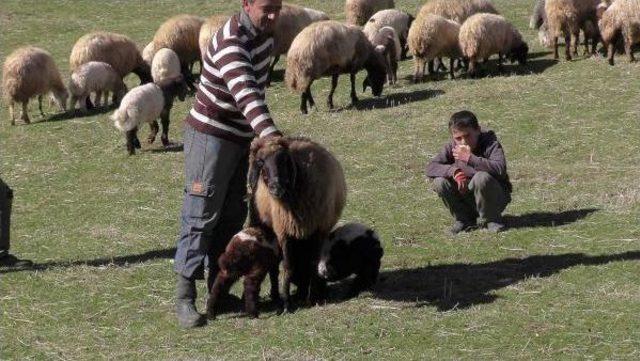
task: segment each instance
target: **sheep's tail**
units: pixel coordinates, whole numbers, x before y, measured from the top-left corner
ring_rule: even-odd
[[[123,132],[129,131],[135,128],[137,126],[133,120],[129,115],[126,109],[118,109],[112,114],[111,118],[114,122],[114,126],[119,130]]]
[[[290,89],[300,93],[304,92],[309,85],[309,81],[305,75],[305,71],[299,65],[297,61],[291,61],[287,66],[285,73],[285,82]]]

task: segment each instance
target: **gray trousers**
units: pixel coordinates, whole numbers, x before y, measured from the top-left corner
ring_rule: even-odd
[[[475,223],[476,219],[481,223],[500,221],[502,213],[511,199],[510,194],[505,191],[498,181],[487,172],[477,172],[473,177],[469,183],[468,190],[464,195],[459,192],[457,188],[457,184],[451,179],[439,177],[434,179],[433,187],[456,220],[469,224]]]
[[[249,145],[242,145],[200,132],[186,124],[184,134],[185,182],[184,199],[181,214],[181,228],[176,251],[174,267],[176,272],[187,278],[201,280],[204,276],[204,266],[210,267],[210,272],[217,274],[217,260],[234,234],[241,230],[247,216],[246,191]]]
[[[8,253],[10,246],[10,221],[13,198],[13,190],[0,178],[0,257]]]

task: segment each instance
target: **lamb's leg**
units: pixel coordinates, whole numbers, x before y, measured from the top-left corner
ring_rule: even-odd
[[[39,95],[37,99],[38,99],[38,105],[41,116],[43,117],[45,116],[42,105],[43,99],[43,95]]]
[[[635,58],[633,52],[632,46],[633,42],[633,40],[629,38],[625,39],[625,52],[629,59],[629,62],[635,62]]]
[[[333,109],[334,107],[333,100],[333,96],[338,83],[339,74],[332,74],[331,83],[331,87],[327,100],[327,105],[329,109]]]
[[[22,107],[21,120],[25,122],[26,124],[30,124],[30,120],[28,114],[28,101],[24,101],[26,102],[22,102]]]
[[[153,122],[149,123],[150,129],[150,133],[147,139],[148,144],[152,144],[154,142],[158,132],[159,132],[159,126],[157,121],[155,119]]]
[[[211,319],[215,319],[216,315],[216,305],[219,299],[227,294],[228,294],[230,288],[237,278],[238,277],[232,277],[226,272],[219,272],[208,295],[206,303],[206,307],[207,317]]]
[[[451,57],[449,61],[450,67],[449,66],[450,77],[451,79],[455,79],[454,68],[454,66],[455,58]]]
[[[15,105],[14,101],[10,101],[9,108],[10,115],[11,119],[11,125],[14,126],[15,126]]]
[[[245,312],[252,318],[258,318],[259,313],[258,312],[257,305],[259,298],[260,289],[261,283],[266,275],[266,270],[258,270],[248,275],[245,276],[244,283]]]
[[[270,283],[270,296],[272,302],[276,308],[278,314],[281,314],[283,311],[283,307],[278,288],[279,284],[279,279],[278,281],[279,273],[279,262],[275,262],[275,264],[271,267],[269,271]]]
[[[615,64],[614,60],[615,52],[615,44],[616,43],[612,42],[610,43],[609,43],[607,48],[608,54],[608,63],[613,66]]]
[[[162,113],[161,115],[162,133],[161,137],[161,141],[164,147],[168,147],[170,144],[168,136],[170,118],[169,117],[169,110],[165,109]]]
[[[571,36],[572,35],[568,34],[566,35],[565,36],[565,56],[567,61],[571,61],[572,60],[571,49]]]
[[[554,49],[554,60],[558,60],[559,59],[559,55],[558,46],[559,46],[558,41],[558,37],[556,36],[555,35],[552,39],[552,45]]]
[[[356,94],[355,86],[356,72],[352,72],[350,73],[351,91],[351,105],[354,106],[356,105],[359,99],[358,98]]]

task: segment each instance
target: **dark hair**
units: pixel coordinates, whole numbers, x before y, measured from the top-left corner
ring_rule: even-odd
[[[454,128],[457,129],[471,128],[474,129],[480,129],[477,118],[472,112],[464,110],[465,111],[460,111],[453,114],[450,119],[449,124],[449,128],[450,130]]]

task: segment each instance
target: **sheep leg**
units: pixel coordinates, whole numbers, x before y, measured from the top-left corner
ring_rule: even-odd
[[[9,109],[11,120],[11,125],[14,126],[15,126],[15,104],[12,100],[11,102],[10,100]]]
[[[424,72],[424,62],[422,59],[418,59],[415,55],[414,58],[414,73],[413,80],[414,84],[419,83],[422,79]]]
[[[350,72],[351,91],[351,105],[354,106],[356,105],[359,99],[358,98],[356,94],[355,85],[356,72],[352,72],[351,74]]]
[[[105,107],[109,105],[109,91],[105,91],[103,94],[103,101],[102,103]]]
[[[396,84],[397,82],[397,73],[398,65],[397,61],[393,56],[392,59],[392,83],[390,84]]]
[[[135,153],[135,148],[140,148],[139,141],[137,137],[137,128],[135,128],[125,133],[126,141],[126,145],[128,152],[129,155],[134,155]]]
[[[635,58],[633,54],[632,44],[633,44],[632,40],[629,39],[625,39],[625,52],[629,59],[629,62],[635,62]]]
[[[271,78],[276,64],[278,63],[280,56],[281,55],[276,55],[270,66],[265,86],[269,87],[271,82]]]
[[[30,124],[30,120],[28,114],[28,102],[26,101],[24,102],[22,102],[22,107],[21,120],[25,122],[26,124]]]
[[[269,269],[270,285],[270,294],[271,300],[274,305],[276,309],[277,314],[281,314],[283,311],[283,307],[278,288],[279,284],[278,278],[279,276],[279,262],[277,262]]]
[[[475,58],[471,58],[469,64],[468,74],[473,78],[475,78],[477,75],[477,61]]]
[[[499,52],[498,55],[498,68],[499,72],[503,72],[504,71],[503,62],[503,56],[501,52]]]
[[[252,318],[258,318],[258,314],[257,305],[259,298],[260,287],[262,281],[266,275],[266,270],[257,270],[257,271],[245,276],[244,283],[244,290],[245,312]]]
[[[428,61],[427,71],[429,75],[434,74],[435,70],[434,69],[434,65],[435,61],[436,60],[432,59]],[[423,68],[424,70],[424,66],[423,64]]]
[[[43,95],[39,95],[38,98],[38,105],[41,116],[44,117],[45,115],[43,111],[42,103],[43,101]]]
[[[226,272],[219,272],[217,275],[213,285],[211,288],[206,301],[206,307],[207,317],[211,319],[215,319],[216,315],[216,306],[220,297],[228,294],[231,286],[237,279],[237,277],[232,277]]]
[[[339,74],[333,74],[332,76],[331,83],[331,87],[330,92],[327,99],[327,105],[329,109],[334,109],[333,96],[338,83]]]
[[[103,105],[102,102],[102,91],[96,91],[95,100],[95,106],[97,107],[101,107]]]
[[[558,60],[559,58],[559,53],[558,48],[559,46],[558,41],[558,37],[556,36],[555,35],[552,39],[552,45],[554,49],[554,60]]]
[[[566,36],[565,34],[565,56],[567,61],[571,61],[572,60],[571,49],[571,35],[567,34]]]
[[[450,77],[451,79],[455,79],[454,68],[454,64],[455,58],[451,57],[449,62],[450,66],[449,69]]]
[[[578,56],[579,38],[579,29],[578,32],[573,34],[572,40],[573,50],[573,54],[574,56]],[[585,36],[585,40],[586,42],[586,38]]]
[[[293,308],[291,302],[290,294],[291,278],[291,268],[289,242],[285,240],[279,244],[282,244],[283,261],[283,280],[280,295],[283,302],[283,312],[288,313],[293,312]]]
[[[162,133],[161,137],[161,141],[164,147],[168,147],[170,144],[168,136],[170,118],[169,120],[169,111],[165,109],[163,111],[161,115]]]
[[[150,133],[147,139],[148,144],[152,144],[154,142],[158,132],[159,132],[159,126],[157,121],[155,119],[153,122],[149,123],[150,129]]]
[[[608,60],[609,64],[613,66],[614,64],[615,48],[615,44],[616,43],[612,42],[610,43],[609,43],[607,48],[608,56]]]
[[[183,74],[186,84],[191,92],[195,92],[196,88],[194,84],[194,80],[193,75],[189,69],[189,65],[185,64],[181,66],[181,73]]]

